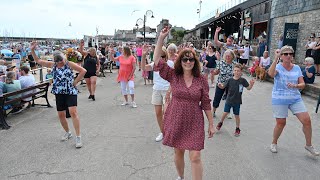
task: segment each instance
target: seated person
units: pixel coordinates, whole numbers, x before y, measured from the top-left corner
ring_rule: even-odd
[[[7,74],[3,90],[3,93],[7,93],[12,92],[19,90],[21,90],[21,85],[19,80],[15,80],[16,76],[15,72],[11,71],[10,70]],[[23,108],[20,106],[20,102],[17,102],[13,104],[17,107],[14,107],[13,112],[17,112],[21,110]],[[14,95],[16,96],[12,96],[9,98],[7,99],[9,100],[20,97],[20,95]]]
[[[266,69],[267,71],[270,66],[270,58],[268,54],[268,51],[264,51],[263,55],[260,59],[260,66],[259,64],[260,67]]]
[[[6,74],[7,66],[5,64],[5,60],[0,60],[0,75],[2,75]]]
[[[260,64],[259,59],[257,56],[255,56],[251,59],[253,60],[253,64],[252,67],[249,68],[250,76],[252,76],[253,77],[255,73],[255,70],[259,65]]]
[[[306,84],[313,84],[315,79],[315,73],[316,71],[314,65],[314,59],[311,57],[307,57],[305,60],[306,67],[303,69],[302,70],[303,78]]]
[[[20,73],[21,75],[19,79],[21,86],[22,89],[32,86],[33,86],[37,83],[35,83],[35,79],[33,75],[31,74],[29,74],[29,69],[30,71],[29,67],[25,66],[22,66],[20,69]],[[28,107],[32,106],[31,105],[30,101],[32,100],[32,97],[30,97],[23,99],[22,102],[29,102]],[[34,91],[29,91],[22,94],[22,96],[25,96],[37,90],[32,90]]]

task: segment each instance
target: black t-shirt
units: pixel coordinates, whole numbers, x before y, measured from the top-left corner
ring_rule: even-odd
[[[103,46],[101,49],[101,53],[104,57],[106,55],[105,50],[105,48]]]
[[[227,96],[226,103],[232,105],[242,104],[242,96],[243,88],[249,86],[249,84],[246,79],[245,79],[241,77],[237,80],[236,80],[233,78],[229,78],[224,84],[225,88],[228,88],[228,92]]]
[[[206,59],[208,62],[206,66],[208,68],[216,68],[216,61],[217,59],[215,55],[211,56],[210,57],[207,53],[206,58]]]
[[[32,55],[28,55],[28,59],[30,62],[34,62],[34,59]]]
[[[84,62],[84,66],[83,66],[87,71],[89,73],[96,73],[97,57],[93,57],[89,55],[91,54],[89,54],[85,57]]]

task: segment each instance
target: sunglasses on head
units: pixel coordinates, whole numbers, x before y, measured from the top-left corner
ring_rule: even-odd
[[[282,55],[286,56],[291,55],[289,56],[293,56],[294,53],[282,53]]]
[[[187,61],[191,62],[195,62],[195,58],[189,58],[185,57],[181,59],[185,64]]]

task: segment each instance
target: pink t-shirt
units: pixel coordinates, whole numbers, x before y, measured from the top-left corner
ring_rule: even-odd
[[[119,81],[123,81],[134,80],[134,75],[131,74],[133,73],[133,66],[135,65],[136,61],[135,57],[131,55],[131,56],[126,59],[125,58],[122,54],[121,56],[119,56],[120,67],[117,79],[118,83]],[[132,75],[131,78],[130,79],[130,75]]]
[[[142,48],[137,48],[136,50],[137,56],[142,56]]]

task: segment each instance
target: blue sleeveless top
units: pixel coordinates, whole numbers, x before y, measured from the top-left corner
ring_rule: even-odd
[[[76,95],[78,94],[78,90],[73,86],[74,78],[74,76],[72,70],[68,64],[68,60],[65,65],[63,67],[59,68],[57,68],[56,63],[53,67],[52,73],[53,77],[53,85],[51,93],[56,95],[60,94],[71,95]]]

